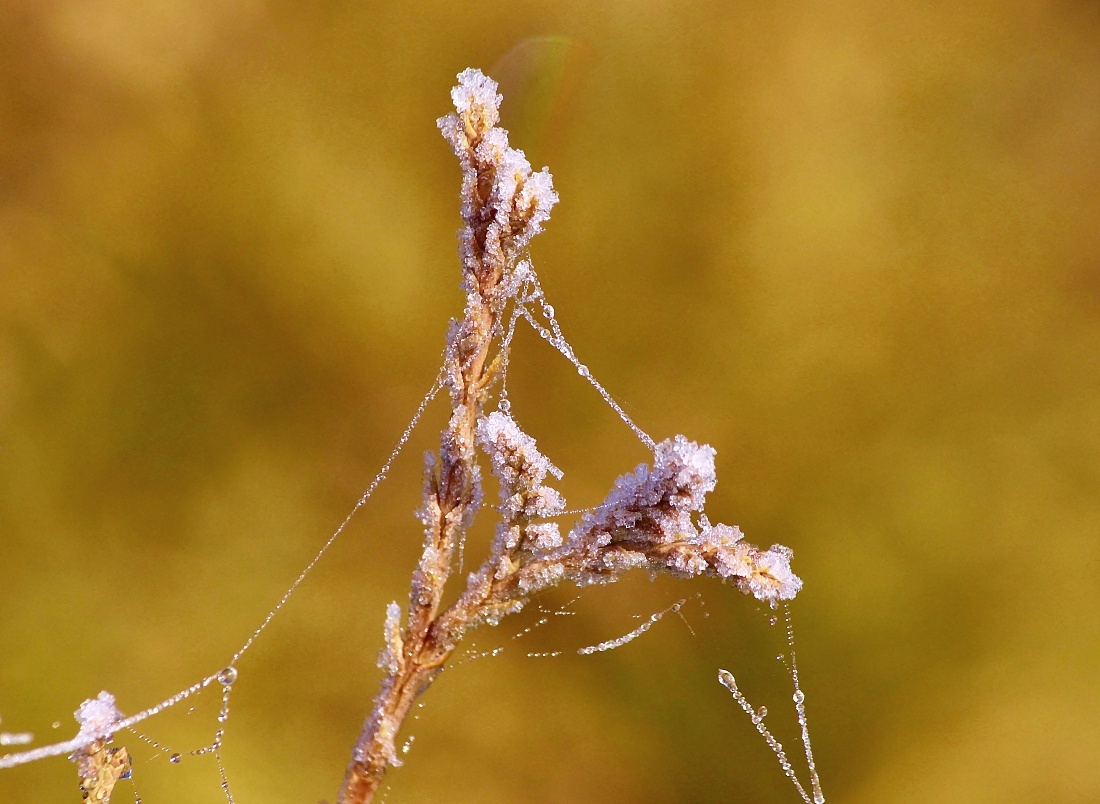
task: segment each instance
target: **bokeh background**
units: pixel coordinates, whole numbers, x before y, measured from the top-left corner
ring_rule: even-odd
[[[461,310],[455,243],[459,170],[435,126],[458,70],[478,65],[501,81],[513,142],[551,170],[562,201],[533,251],[544,285],[577,352],[645,429],[660,439],[681,432],[718,448],[719,483],[708,510],[759,544],[789,544],[806,587],[792,608],[798,653],[826,797],[837,802],[1092,802],[1100,800],[1100,582],[1100,6],[1091,2],[666,2],[265,3],[259,0],[3,0],[0,16],[0,728],[52,741],[72,736],[75,705],[105,688],[131,713],[214,671],[228,660],[368,485],[433,379],[448,319]],[[427,693],[405,766],[393,773],[386,802],[791,802],[797,797],[753,727],[715,679],[728,667],[798,761],[781,626],[731,587],[639,577],[580,596],[565,588],[541,603],[577,611],[513,641],[537,613],[477,634],[470,647],[504,654],[455,666]],[[224,755],[237,801],[331,802],[380,675],[374,666],[385,603],[404,599],[421,538],[415,519],[422,452],[432,447],[447,410],[437,403],[376,496],[241,663]],[[515,414],[567,474],[562,487],[574,506],[598,502],[615,476],[645,459],[644,449],[566,364],[529,332],[520,332],[511,380]],[[224,802],[209,757],[172,765],[130,737],[142,801]],[[0,773],[3,802],[78,802],[74,767],[60,757]],[[147,736],[185,752],[212,739],[217,703],[207,696],[144,724]],[[611,653],[579,658],[574,649],[620,635],[682,596],[688,601],[642,639]]]

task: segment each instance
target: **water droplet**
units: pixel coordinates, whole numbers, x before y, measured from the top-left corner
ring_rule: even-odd
[[[233,684],[238,679],[238,672],[236,668],[232,666],[227,666],[218,672],[216,676],[217,679],[222,685],[227,687]]]
[[[773,626],[777,623],[777,618],[773,616],[768,619],[769,625]]]
[[[543,329],[539,331],[541,336],[544,340],[550,340],[551,334],[547,329]]]
[[[765,718],[768,713],[766,706],[760,706],[757,711],[757,716],[761,719]]]
[[[179,753],[174,753],[169,757],[169,761],[174,764],[178,764],[181,760],[181,757]]]
[[[51,728],[56,729],[60,728],[61,724],[60,721],[55,721],[51,724]]]
[[[548,304],[544,306],[544,311],[545,315],[549,318],[553,318],[555,315],[555,308],[551,305]]]
[[[503,398],[499,402],[498,407],[502,413],[509,414],[511,409],[510,400]]]
[[[228,716],[226,713],[222,713],[218,715],[217,720],[222,723],[226,722],[228,720]]]
[[[590,374],[589,370],[586,366],[582,365],[578,367],[578,374],[583,377],[587,378]]]
[[[794,695],[792,697],[793,701],[797,704],[802,704],[806,698],[803,693],[800,689],[795,691]]]

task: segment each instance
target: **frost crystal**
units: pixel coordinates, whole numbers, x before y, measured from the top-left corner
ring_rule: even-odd
[[[632,474],[621,476],[605,501],[594,514],[587,515],[574,531],[574,535],[585,531],[630,532],[643,538],[665,540],[697,534],[689,513],[702,510],[706,496],[716,485],[714,462],[715,451],[709,445],[699,445],[679,435],[657,445],[653,467],[639,465]]]
[[[102,690],[96,698],[86,700],[79,706],[74,715],[80,725],[78,739],[101,739],[109,736],[115,724],[122,720],[122,714],[116,706],[114,695]]]
[[[790,569],[790,550],[777,544],[765,552],[743,541],[743,535],[737,527],[721,524],[713,525],[700,513],[698,527],[691,516],[702,511],[706,496],[715,486],[714,449],[679,436],[656,445],[654,466],[640,465],[632,474],[621,476],[603,504],[576,525],[563,549],[582,557],[574,579],[582,585],[610,582],[629,569],[645,567],[653,572],[664,571],[682,577],[710,574],[732,582],[743,592],[772,605],[793,598],[801,587],[801,581]]]
[[[738,577],[737,582],[739,590],[774,605],[776,601],[793,599],[802,586],[802,581],[790,570],[790,560],[793,554],[790,549],[781,545],[773,545],[769,550],[756,553],[752,572],[746,577]]]
[[[392,675],[398,672],[402,658],[403,644],[401,633],[401,609],[395,601],[387,605],[387,614],[384,627],[385,644],[378,658],[377,666],[385,670]]]
[[[458,85],[451,91],[456,112],[439,119],[437,124],[459,159],[463,175],[462,190],[462,214],[465,224],[459,235],[460,253],[466,274],[464,285],[468,293],[484,294],[494,305],[499,305],[515,294],[519,284],[509,280],[517,261],[533,237],[540,232],[558,198],[547,169],[534,173],[523,151],[510,147],[506,130],[497,127],[501,97],[497,92],[497,84],[476,69],[467,69],[458,75]]]
[[[560,479],[562,473],[538,450],[535,439],[525,433],[509,415],[497,410],[479,420],[476,429],[477,441],[490,458],[493,474],[500,480],[501,513],[504,521],[498,530],[498,539],[509,551],[522,543],[528,548],[545,551],[561,545],[561,537],[556,523],[529,523],[533,519],[542,519],[559,515],[565,508],[565,500],[559,492],[542,484],[548,474]],[[497,572],[506,574],[510,571],[506,568]]]
[[[504,97],[497,93],[498,84],[475,68],[468,68],[458,75],[459,84],[450,90],[452,101],[459,115],[476,118],[480,116],[480,124],[486,128],[492,128],[499,120],[499,107]]]
[[[563,473],[538,451],[535,439],[525,433],[509,415],[499,411],[495,411],[479,420],[476,431],[479,442],[490,457],[494,473],[505,487],[513,488],[522,482],[532,488],[540,487],[548,473],[559,479]]]

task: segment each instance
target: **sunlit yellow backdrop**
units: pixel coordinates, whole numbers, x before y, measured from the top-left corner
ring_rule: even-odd
[[[449,317],[461,310],[456,253],[458,167],[435,128],[458,70],[476,65],[500,79],[514,143],[551,170],[562,200],[533,252],[546,289],[578,354],[646,430],[659,439],[681,432],[718,448],[719,485],[709,504],[712,519],[739,524],[754,543],[791,545],[805,588],[792,611],[824,792],[833,802],[1087,802],[1100,800],[1100,639],[1100,11],[1090,2],[881,3],[663,2],[266,3],[259,0],[4,0],[0,19],[0,729],[67,739],[77,703],[107,688],[130,713],[214,671],[232,655],[368,485],[433,378]],[[456,666],[431,688],[386,802],[794,802],[796,796],[761,740],[715,678],[726,666],[797,757],[780,628],[732,587],[641,578],[585,593],[565,616],[513,642],[536,614],[478,634],[472,648],[505,653]],[[374,691],[384,604],[404,597],[417,552],[420,461],[447,413],[435,405],[386,484],[241,663],[224,755],[240,803],[331,801]],[[511,383],[516,415],[565,473],[570,503],[589,506],[646,452],[574,372],[528,332],[520,332]],[[130,736],[144,802],[223,802],[213,761],[194,757],[172,766]],[[0,773],[2,802],[79,802],[74,768],[60,758]],[[216,700],[147,722],[147,736],[183,752],[212,739]],[[621,634],[682,596],[689,601],[635,644],[590,658],[571,651]],[[573,600],[566,588],[544,605]]]

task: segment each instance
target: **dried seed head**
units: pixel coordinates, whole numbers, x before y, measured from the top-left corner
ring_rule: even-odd
[[[494,305],[500,306],[515,293],[517,283],[509,281],[518,260],[534,236],[540,232],[558,198],[548,169],[535,173],[523,152],[510,146],[507,131],[497,127],[501,97],[497,92],[497,84],[476,69],[467,69],[458,75],[458,85],[451,91],[456,112],[439,119],[437,124],[459,158],[463,176],[461,195],[464,226],[459,234],[460,252],[465,274],[464,286],[468,293],[476,293]]]

